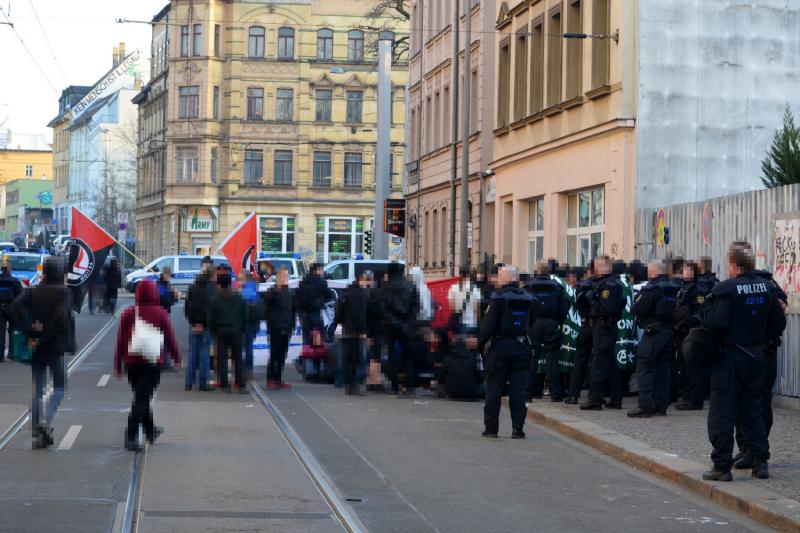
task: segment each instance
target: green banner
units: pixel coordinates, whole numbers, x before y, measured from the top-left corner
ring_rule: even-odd
[[[576,307],[576,291],[562,279],[552,274],[551,279],[555,280],[565,288],[568,297],[571,305],[568,315],[562,326],[562,330],[563,336],[559,359],[559,365],[561,373],[569,374],[573,368],[574,364],[576,349],[577,337],[581,327],[581,319]],[[542,374],[546,373],[546,360],[541,357],[538,361],[537,369],[538,373]]]
[[[623,297],[626,301],[626,305],[621,318],[618,324],[618,329],[617,342],[615,348],[616,359],[618,368],[622,369],[635,370],[635,360],[638,343],[638,339],[631,310],[634,299],[634,293],[633,288],[627,275],[624,274],[620,276],[623,287]]]

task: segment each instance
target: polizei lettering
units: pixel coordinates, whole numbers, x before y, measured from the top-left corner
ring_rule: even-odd
[[[768,291],[767,287],[765,283],[753,283],[747,284],[737,285],[737,292],[739,295],[746,294],[754,294],[767,293]]]

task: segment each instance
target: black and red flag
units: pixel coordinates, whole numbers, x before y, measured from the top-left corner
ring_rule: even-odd
[[[71,236],[67,282],[72,291],[72,300],[75,311],[80,312],[85,295],[89,287],[100,275],[106,259],[116,242],[108,233],[78,209],[73,206],[72,211]]]
[[[219,247],[223,254],[230,262],[234,275],[238,276],[239,272],[242,270],[254,272],[256,243],[258,230],[256,213],[251,213],[248,217],[237,226]]]

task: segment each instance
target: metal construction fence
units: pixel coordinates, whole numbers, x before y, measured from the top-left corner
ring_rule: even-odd
[[[636,257],[644,262],[653,258],[681,257],[698,260],[701,256],[710,256],[721,280],[726,277],[726,252],[732,242],[742,240],[750,242],[755,250],[758,267],[781,272],[781,284],[790,296],[790,301],[795,301],[800,291],[800,239],[785,235],[794,234],[794,228],[800,228],[800,184],[778,188],[761,190],[717,198],[702,202],[675,205],[658,209],[638,209],[636,216]],[[800,309],[796,306],[789,306],[788,323],[779,357],[779,367],[776,394],[800,398]],[[780,238],[776,238],[776,220],[780,227]]]

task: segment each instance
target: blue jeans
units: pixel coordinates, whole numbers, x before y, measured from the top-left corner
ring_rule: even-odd
[[[200,386],[207,386],[210,364],[210,353],[211,335],[206,327],[202,333],[193,333],[190,331],[189,338],[190,352],[186,369],[186,386],[193,386],[196,374],[199,366],[199,382]]]
[[[49,427],[64,396],[66,384],[66,374],[63,354],[38,360],[32,362],[33,392],[31,415],[33,436],[36,436],[40,424]],[[53,391],[45,410],[45,423],[41,424],[41,414],[45,401],[45,390],[47,383],[47,370],[49,366],[53,380]]]

